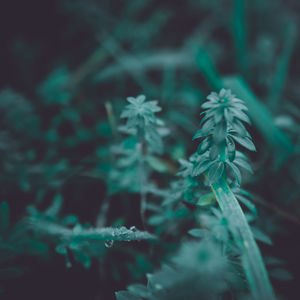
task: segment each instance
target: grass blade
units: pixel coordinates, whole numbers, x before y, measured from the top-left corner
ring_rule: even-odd
[[[243,212],[236,198],[224,179],[222,179],[210,186],[217,200],[229,223],[235,242],[244,250],[242,258],[242,263],[249,285],[249,287],[255,299],[266,299],[271,300],[276,298],[271,284],[259,249],[254,239],[253,235]]]

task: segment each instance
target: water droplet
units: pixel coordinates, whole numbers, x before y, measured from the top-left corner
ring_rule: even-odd
[[[137,230],[138,229],[134,226],[131,226],[130,229],[131,231],[136,232]]]
[[[106,240],[104,244],[106,248],[111,248],[113,245],[114,241],[112,240]]]

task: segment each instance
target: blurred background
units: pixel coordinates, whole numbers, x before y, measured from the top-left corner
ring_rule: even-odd
[[[141,226],[138,196],[109,185],[108,179],[113,163],[109,161],[109,147],[121,137],[116,128],[122,123],[119,118],[127,97],[145,94],[148,99],[157,99],[163,109],[160,114],[170,131],[164,155],[151,163],[158,173],[154,179],[164,185],[177,171],[179,158],[186,158],[197,149],[191,139],[198,127],[201,104],[212,90],[218,91],[223,83],[247,103],[254,126],[250,129],[258,152],[251,154],[255,176],[245,176],[244,184],[255,196],[255,202],[259,210],[258,224],[272,239],[272,245],[260,245],[262,251],[285,261],[292,279],[282,281],[275,278],[273,284],[283,299],[295,299],[300,277],[299,238],[300,230],[300,147],[300,109],[299,22],[300,2],[296,0],[199,0],[195,1],[157,0],[85,0],[17,1],[2,1],[0,13],[0,167],[0,199],[9,205],[1,211],[11,221],[1,229],[1,244],[7,235],[14,235],[12,244],[1,246],[0,265],[1,299],[85,299],[114,299],[114,292],[125,288],[131,282],[144,281],[146,273],[151,272],[167,257],[177,249],[176,236],[183,236],[192,220],[181,221],[176,234],[170,233],[163,236],[164,244],[151,246],[146,242],[134,242],[109,248],[102,246],[92,250],[92,254],[74,258],[56,247],[55,242],[37,238],[30,233],[22,233],[22,219],[28,215],[40,216],[47,214],[68,225],[77,223],[98,226]],[[290,275],[283,272],[276,277],[290,279]],[[66,267],[66,258],[72,260],[72,268]],[[178,222],[175,215],[172,222]]]

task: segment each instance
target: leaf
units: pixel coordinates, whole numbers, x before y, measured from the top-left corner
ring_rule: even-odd
[[[237,76],[231,77],[226,77],[224,81],[225,86],[230,88],[240,97],[244,100],[249,110],[249,114],[257,128],[258,128],[266,140],[275,152],[276,163],[278,167],[293,151],[293,147],[290,140],[288,136],[278,129],[275,124],[271,114],[259,99],[257,98],[248,85],[241,77]]]
[[[200,237],[202,238],[206,236],[208,236],[206,235],[210,232],[209,231],[205,229],[201,229],[195,228],[196,229],[192,229],[187,232],[192,236],[196,237]]]
[[[232,128],[237,132],[239,136],[243,137],[247,135],[247,131],[245,127],[242,123],[242,122],[236,119],[234,119],[234,120],[231,124]]]
[[[31,229],[42,234],[50,235],[63,238],[70,241],[103,241],[107,240],[120,241],[127,241],[152,240],[156,239],[155,236],[145,231],[134,230],[128,229],[123,226],[119,228],[110,227],[102,228],[83,228],[76,226],[72,229],[63,226],[49,221],[32,218],[30,224]]]
[[[215,162],[210,168],[208,173],[208,177],[210,184],[217,182],[221,177],[223,175],[224,169],[224,163],[222,162]]]
[[[202,127],[202,130],[203,134],[207,135],[210,134],[210,133],[214,127],[215,124],[213,120],[212,119],[208,119],[204,124]]]
[[[151,216],[148,220],[148,224],[152,226],[157,226],[161,224],[165,221],[165,217],[160,215],[155,215]]]
[[[293,277],[287,270],[279,268],[275,268],[277,269],[273,269],[269,271],[271,277],[272,276],[274,278],[284,281],[288,281],[293,279]]]
[[[249,118],[243,111],[236,107],[232,108],[231,109],[231,113],[238,119],[245,122],[250,125],[251,125],[251,122]]]
[[[204,133],[202,129],[199,129],[193,137],[192,140],[193,140],[204,137],[208,134]]]
[[[200,154],[202,154],[207,151],[210,146],[211,142],[210,143],[210,138],[208,137],[204,139],[199,145],[197,149],[197,153]]]
[[[245,274],[250,284],[250,288],[254,298],[257,299],[275,299],[274,291],[271,284],[259,249],[255,241],[251,230],[238,202],[225,180],[221,179],[216,183],[211,186],[216,196],[216,198],[224,214],[229,223],[231,233],[236,243],[243,246],[244,250],[244,254],[242,257],[242,262]]]
[[[196,203],[196,205],[201,206],[203,206],[210,205],[216,201],[215,196],[212,192],[210,193],[209,193],[201,197],[200,198]]]
[[[148,155],[146,158],[147,161],[150,167],[156,171],[163,173],[164,173],[168,172],[168,168],[164,162],[164,161],[152,155]]]
[[[238,200],[244,204],[254,215],[257,215],[257,211],[255,205],[249,200],[245,197],[241,195],[237,194],[236,196]]]
[[[205,172],[214,162],[210,161],[212,160],[206,159],[200,162],[193,168],[192,172],[192,176],[197,176]]]
[[[244,159],[240,158],[236,158],[234,161],[234,163],[242,168],[243,168],[252,174],[253,174],[253,171],[249,163]]]
[[[222,145],[219,145],[213,144],[211,148],[210,149],[209,156],[212,161],[216,159],[220,153],[220,146]]]
[[[61,194],[57,193],[54,197],[53,201],[50,207],[45,211],[45,215],[54,217],[57,216],[61,209],[63,201],[63,198]]]
[[[239,168],[238,170],[238,166],[237,168],[234,163],[228,163],[228,164],[232,170],[236,180],[239,186],[241,183],[241,174]]]
[[[268,245],[272,245],[273,244],[271,239],[260,230],[258,228],[252,227],[252,232],[255,238],[256,239]]]
[[[141,300],[141,298],[135,295],[130,292],[124,291],[120,291],[115,293],[117,300]]]
[[[251,151],[256,151],[255,145],[253,143],[248,137],[240,137],[236,135],[232,134],[231,136],[234,140],[247,149]]]
[[[141,284],[135,284],[128,286],[128,291],[137,296],[139,296],[143,298],[146,298],[150,296],[151,294],[147,288],[147,287]]]
[[[232,161],[234,160],[236,152],[235,150],[236,148],[235,149],[235,144],[232,138],[229,136],[227,139],[227,153],[229,161],[233,162]]]

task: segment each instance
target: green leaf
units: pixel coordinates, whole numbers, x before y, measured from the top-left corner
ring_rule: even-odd
[[[224,163],[222,162],[215,162],[210,168],[208,173],[208,177],[210,184],[217,182],[221,177],[223,175],[224,169]]]
[[[204,139],[199,145],[197,149],[197,153],[200,154],[202,154],[207,151],[210,146],[211,142],[210,143],[210,138],[208,137]]]
[[[192,229],[187,232],[192,236],[196,237],[200,237],[202,238],[206,236],[208,236],[206,235],[210,232],[209,231],[205,229],[201,229],[195,228],[196,229]]]
[[[213,204],[216,201],[215,196],[212,192],[210,193],[209,193],[201,197],[200,198],[196,203],[196,205],[201,206],[205,206]]]
[[[72,241],[106,241],[104,240],[123,241],[128,242],[132,241],[147,240],[153,240],[157,238],[155,236],[145,231],[134,230],[128,229],[123,226],[119,228],[108,227],[104,228],[82,228],[75,225],[74,230],[64,226],[49,221],[32,218],[31,221],[31,227],[33,230],[45,235],[60,237],[67,241],[67,240]]]
[[[257,215],[257,211],[255,205],[249,200],[245,197],[241,195],[237,194],[236,197],[239,201],[245,205],[255,216]]]
[[[231,137],[238,143],[247,149],[251,151],[256,151],[256,148],[252,141],[247,137],[240,137],[236,135],[232,134]]]
[[[124,291],[120,291],[115,293],[117,300],[141,300],[141,298],[137,296],[130,292]]]
[[[253,171],[249,163],[244,159],[240,158],[236,158],[234,161],[235,164],[251,173],[252,175],[253,173]]]
[[[168,168],[164,162],[164,161],[152,155],[148,155],[146,158],[147,161],[149,165],[152,169],[161,173],[165,173],[168,172]]]
[[[227,153],[229,161],[231,161],[232,162],[235,158],[236,153],[235,149],[235,144],[232,138],[229,136],[227,139]]]
[[[234,163],[229,163],[228,161],[228,164],[232,170],[236,180],[239,186],[241,183],[241,174],[239,168],[238,170],[238,166],[237,168]]]
[[[240,77],[235,76],[233,77],[226,77],[224,81],[225,86],[230,88],[240,97],[244,100],[249,110],[249,114],[251,118],[256,126],[260,131],[275,153],[274,158],[275,156],[277,167],[293,152],[293,147],[290,140],[288,136],[286,135],[276,127],[275,123],[270,113],[260,100],[256,97],[246,82]]]
[[[248,280],[250,289],[253,295],[254,299],[275,299],[275,295],[271,284],[260,252],[247,221],[238,202],[228,185],[224,179],[220,179],[217,183],[213,184],[211,187],[216,196],[216,198],[227,220],[228,220],[231,232],[236,243],[244,248],[244,254],[242,257],[242,262],[245,273]]]
[[[260,241],[268,245],[272,245],[273,244],[271,239],[260,230],[258,228],[254,227],[252,227],[252,232],[256,240]]]
[[[205,137],[207,134],[202,131],[202,129],[199,129],[193,137],[192,140],[194,140],[200,138]]]
[[[197,176],[205,172],[214,162],[210,161],[212,160],[206,159],[202,161],[201,161],[195,166],[194,167],[192,171],[192,176]]]
[[[287,270],[279,268],[274,269],[270,270],[270,276],[272,276],[274,278],[284,281],[288,281],[293,279],[293,277]]]
[[[218,155],[220,154],[221,146],[222,145],[219,145],[213,144],[211,148],[210,149],[209,156],[212,161],[215,161],[213,160],[217,159]]]
[[[147,287],[141,284],[135,284],[128,286],[128,291],[137,296],[140,296],[142,298],[146,298],[150,296],[151,294],[147,288]]]

